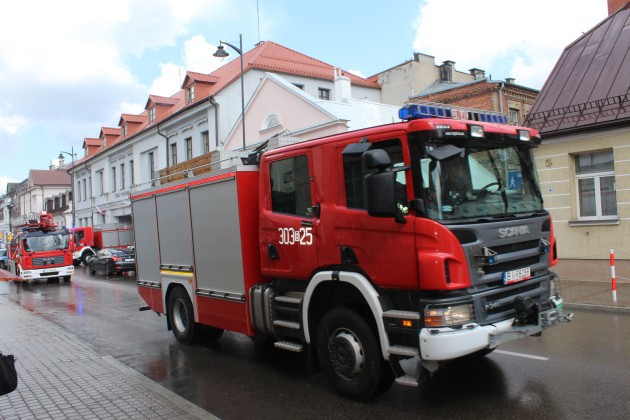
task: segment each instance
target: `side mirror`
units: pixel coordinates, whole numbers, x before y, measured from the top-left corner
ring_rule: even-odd
[[[364,181],[366,196],[366,206],[369,215],[377,217],[396,217],[398,213],[395,190],[395,184],[396,174],[390,170],[391,160],[386,151],[379,149],[366,151],[363,155],[363,161],[366,169],[376,171],[366,175]]]

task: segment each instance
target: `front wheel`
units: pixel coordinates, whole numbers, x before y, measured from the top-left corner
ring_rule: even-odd
[[[339,393],[345,397],[361,401],[366,400],[375,395],[386,391],[392,385],[394,377],[391,369],[382,357],[376,334],[365,320],[355,312],[347,308],[337,307],[329,311],[322,319],[317,331],[317,343],[320,364],[324,373],[328,380]]]
[[[179,342],[185,344],[189,344],[193,342],[197,335],[198,328],[196,328],[192,304],[188,295],[183,288],[178,287],[172,291],[169,298],[168,305],[168,319],[174,335]]]

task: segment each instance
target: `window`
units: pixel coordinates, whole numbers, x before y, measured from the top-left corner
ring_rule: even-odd
[[[87,182],[84,178],[83,183],[83,188],[82,192],[83,196],[83,201],[86,201],[88,197],[87,196]]]
[[[88,178],[88,184],[89,196],[90,198],[93,197],[92,184],[92,180],[90,175]]]
[[[318,88],[318,95],[319,99],[326,100],[330,100],[330,89],[320,88]]]
[[[131,173],[130,172],[131,177],[130,182],[131,180],[131,185],[132,187],[135,183],[135,173],[134,162],[135,161],[131,160],[129,161],[129,165]]]
[[[81,181],[79,181],[77,182],[76,191],[77,201],[81,201]]]
[[[207,131],[205,131],[201,133],[202,145],[203,154],[209,153],[210,149],[209,144],[209,132]]]
[[[117,168],[113,167],[111,169],[111,180],[112,192],[115,192],[117,188],[116,177],[116,169]]]
[[[270,164],[270,171],[272,195],[272,211],[275,212],[303,216],[310,216],[311,201],[310,180],[308,162],[308,158],[304,155],[300,155],[292,158],[284,159]]]
[[[149,109],[149,122],[151,122],[155,121],[156,114],[156,110],[155,107],[153,107]]]
[[[190,137],[185,139],[186,151],[186,160],[188,160],[192,159],[192,137],[191,139]]]
[[[274,114],[269,115],[266,120],[265,127],[263,128],[271,128],[280,125],[280,121],[278,116]]]
[[[122,133],[122,137],[125,138],[126,138],[127,134],[127,128],[126,124],[125,124],[121,126]]]
[[[120,169],[121,189],[125,190],[125,180],[126,176],[125,171],[125,164],[123,163],[120,164]]]
[[[365,193],[363,185],[364,178],[367,173],[363,166],[363,159],[361,154],[356,155],[343,155],[343,161],[346,196],[346,203],[348,208],[359,209],[366,209],[365,202]],[[398,139],[374,143],[371,149],[383,149],[389,154],[393,167],[403,166],[403,160],[401,143]],[[405,171],[397,172],[396,183],[396,191],[397,201],[402,204],[407,202],[405,187],[406,182],[405,175]]]
[[[152,180],[154,176],[155,166],[154,158],[154,154],[153,152],[149,152],[147,155],[149,172],[149,179]]]
[[[171,165],[173,165],[177,164],[177,145],[178,144],[174,143],[170,145],[171,149]]]
[[[194,85],[188,88],[186,92],[187,92],[187,103],[191,103],[194,102],[195,98],[195,89]]]
[[[617,215],[614,169],[614,161],[612,151],[606,151],[576,155],[575,159],[578,200],[578,217],[581,219],[616,219]]]
[[[292,84],[297,88],[301,90],[304,90],[304,84],[294,83]]]
[[[100,197],[104,194],[104,183],[103,170],[101,170],[96,172],[97,182],[97,192]]]
[[[514,108],[509,108],[509,120],[510,124],[515,125],[520,125],[520,113],[518,109]]]

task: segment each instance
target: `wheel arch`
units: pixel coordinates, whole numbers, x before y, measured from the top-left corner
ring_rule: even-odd
[[[197,323],[198,317],[195,299],[189,287],[183,282],[172,281],[168,283],[163,294],[163,302],[164,314],[168,316],[168,306],[171,295],[176,288],[181,288],[185,291],[189,298],[193,307],[194,316]]]
[[[317,329],[320,321],[324,313],[333,307],[339,305],[345,306],[355,310],[376,328],[383,358],[389,360],[388,348],[389,342],[383,321],[383,311],[379,299],[379,294],[366,277],[359,273],[349,272],[326,271],[315,274],[308,285],[303,300],[302,313],[304,336],[306,343],[310,344],[314,341],[312,335]]]

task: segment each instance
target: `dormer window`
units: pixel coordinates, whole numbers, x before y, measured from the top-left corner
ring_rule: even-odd
[[[126,138],[127,134],[127,128],[126,124],[125,124],[121,126],[122,137],[125,138]]]
[[[195,92],[194,85],[193,85],[188,88],[187,89],[187,103],[191,103],[194,102],[195,96]]]
[[[151,107],[153,108],[150,108],[148,114],[149,112],[149,121],[150,123],[155,121],[156,115],[156,111],[155,107]]]

